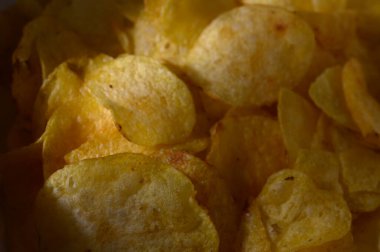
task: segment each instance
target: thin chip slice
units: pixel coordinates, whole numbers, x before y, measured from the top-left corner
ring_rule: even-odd
[[[334,153],[326,151],[320,150],[300,150],[298,154],[294,167],[294,169],[298,170],[303,172],[313,179],[314,183],[320,188],[326,190],[330,190],[338,193],[343,194],[343,190],[340,184],[339,177],[340,172],[341,168],[338,156]]]
[[[167,151],[163,150],[152,155],[163,162],[173,166],[175,168],[187,176],[192,182],[197,193],[196,196],[198,203],[207,209],[211,219],[212,220],[219,235],[220,241],[220,246],[219,251],[233,251],[240,215],[234,202],[231,193],[226,184],[215,172],[212,167],[201,160],[189,154],[171,150]]]
[[[270,252],[272,251],[271,247],[271,243],[265,226],[263,222],[260,210],[258,205],[256,201],[253,201],[250,206],[247,213],[243,217],[241,222],[241,226],[239,231],[238,246],[238,251],[247,252]]]
[[[347,205],[341,194],[330,191],[319,189],[307,175],[300,171],[285,169],[271,176],[268,180],[258,198],[259,207],[262,211],[264,221],[271,239],[274,243],[277,251],[295,251],[314,246],[318,246],[330,241],[339,239],[346,235],[350,230],[351,224],[351,214]]]
[[[195,191],[190,181],[182,174],[171,166],[142,155],[132,154],[121,154],[99,159],[94,159],[83,161],[75,165],[69,165],[52,175],[46,182],[37,199],[36,209],[37,217],[37,228],[40,239],[40,248],[45,251],[214,251],[218,251],[218,236],[214,226],[206,213],[197,203],[195,199]]]
[[[347,150],[340,153],[340,159],[342,166],[342,180],[348,192],[348,201],[352,210],[358,212],[366,212],[376,210],[380,205],[380,171],[379,167],[380,159],[380,154],[377,153],[369,149],[359,147]]]
[[[314,134],[319,116],[319,112],[305,99],[301,96],[290,90],[286,89],[282,89],[279,96],[278,111],[278,116],[281,129],[290,160],[293,162],[296,158],[300,149],[306,149],[310,147]]]
[[[114,60],[107,63],[90,73],[86,77],[85,85],[97,98],[102,104],[111,110],[116,122],[120,125],[122,131],[125,137],[135,143],[147,146],[154,146],[160,144],[171,144],[180,142],[190,135],[195,123],[195,109],[191,94],[184,83],[156,60],[140,56],[124,55]]]
[[[111,135],[113,131],[118,131],[113,121],[112,114],[98,103],[97,103],[95,99],[89,96],[83,96],[58,108],[51,117],[48,122],[44,133],[42,137],[43,143],[43,166],[45,179],[57,170],[62,168],[66,164],[64,157],[66,154],[75,149],[87,141],[100,135]]]
[[[209,94],[220,99],[229,104],[236,106],[256,106],[272,104],[277,100],[280,87],[287,87],[292,88],[298,84],[306,73],[312,60],[315,44],[313,32],[305,22],[295,15],[282,9],[263,5],[240,6],[221,15],[212,22],[202,33],[187,57],[186,69],[190,77]]]
[[[183,65],[184,58],[204,28],[216,17],[220,14],[236,6],[235,0],[210,0],[206,1],[200,0],[184,0],[180,1],[174,0],[150,0],[145,2],[145,7],[138,19],[134,28],[134,32],[135,54],[149,56],[168,61],[175,65]]]
[[[351,113],[353,119],[359,128],[363,136],[367,136],[373,134],[380,134],[380,105],[368,91],[366,81],[362,67],[359,61],[352,59],[346,63],[343,69],[343,89],[347,105]]]
[[[335,1],[327,0],[241,0],[245,4],[264,4],[278,6],[291,10],[313,11],[318,12],[333,12],[340,11],[345,9],[347,0],[333,0]]]
[[[207,162],[214,166],[219,174],[227,183],[239,205],[243,206],[248,203],[250,197],[255,197],[260,191],[269,176],[287,165],[287,158],[285,149],[281,134],[279,123],[273,118],[265,113],[248,111],[247,113],[236,112],[231,112],[213,127],[211,134],[211,147],[207,157]]]
[[[343,237],[337,240],[327,242],[321,245],[308,248],[297,251],[298,252],[353,252],[356,247],[356,244],[354,244],[353,234],[350,232]],[[361,250],[364,251],[366,250]]]
[[[309,90],[309,94],[312,99],[317,106],[323,110],[326,114],[337,122],[349,128],[354,129],[356,128],[356,126],[347,107],[343,91],[342,84],[342,67],[337,66],[325,70],[311,85]]]

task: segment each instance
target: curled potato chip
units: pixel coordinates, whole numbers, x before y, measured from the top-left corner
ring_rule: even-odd
[[[305,99],[301,96],[290,90],[286,89],[282,89],[279,96],[278,111],[278,117],[284,141],[290,160],[294,161],[296,158],[300,149],[309,148],[311,144],[314,134],[319,116],[319,112]]]
[[[313,181],[307,175],[300,171],[287,169],[278,172],[269,178],[258,198],[258,202],[263,214],[264,221],[271,239],[274,243],[277,251],[296,251],[305,248],[321,245],[327,242],[339,239],[349,232],[351,224],[351,214],[348,207],[341,194],[317,188]]]
[[[342,179],[344,184],[347,189],[348,197],[348,202],[352,210],[358,212],[366,212],[376,210],[380,205],[380,170],[379,168],[380,158],[379,154],[369,149],[356,147],[358,148],[349,149],[340,153],[339,157],[342,165]]]
[[[315,45],[313,32],[305,22],[293,14],[281,9],[268,6],[253,5],[236,8],[219,16],[204,30],[187,57],[186,69],[188,73],[207,93],[235,106],[266,105],[276,102],[280,87],[294,87],[299,83],[307,71],[311,62]]]
[[[327,0],[241,0],[245,4],[264,4],[278,6],[291,10],[313,11],[318,12],[332,12],[339,11],[345,9],[347,0],[333,0],[335,1]]]
[[[337,122],[347,127],[355,129],[356,127],[355,123],[354,123],[349,110],[348,110],[344,95],[342,85],[342,67],[338,66],[326,69],[311,85],[309,90],[309,94],[312,99],[317,106],[322,109],[324,113],[325,113],[332,118]]]
[[[85,86],[92,92],[102,104],[111,110],[116,122],[120,125],[121,130],[126,137],[135,143],[148,146],[154,146],[160,144],[170,144],[179,142],[189,136],[195,124],[195,109],[191,94],[185,84],[157,61],[146,57],[139,56],[123,55],[112,61],[108,62],[86,76]]]
[[[111,135],[113,131],[118,131],[113,121],[112,114],[98,103],[95,99],[90,96],[81,96],[76,99],[61,106],[53,113],[47,124],[45,132],[42,136],[43,144],[43,161],[44,177],[47,178],[57,170],[62,168],[66,163],[64,159],[64,156],[71,151],[77,148],[87,141],[101,135]]]
[[[53,174],[46,182],[38,196],[36,205],[37,225],[41,249],[47,251],[176,251],[218,251],[218,236],[214,226],[206,213],[197,203],[195,199],[195,191],[192,184],[186,177],[171,166],[142,155],[132,154],[120,154],[99,159],[94,159],[83,161],[75,165],[69,165]]]
[[[373,134],[380,134],[380,104],[371,95],[368,91],[366,81],[361,64],[356,59],[352,59],[346,63],[343,69],[343,89],[348,108],[351,113],[353,119],[359,128],[363,136],[367,136]]]
[[[234,243],[238,226],[239,218],[239,213],[231,194],[225,182],[219,178],[213,169],[203,161],[189,154],[171,150],[167,151],[163,150],[152,155],[163,162],[173,166],[175,168],[187,176],[192,182],[197,193],[196,196],[198,203],[206,208],[219,234],[220,242],[220,251],[232,251],[234,247]]]
[[[234,0],[210,0],[206,2],[202,0],[184,0],[180,1],[172,0],[150,0],[145,2],[145,6],[141,14],[137,19],[134,31],[135,53],[138,55],[150,56],[168,61],[173,64],[178,65],[183,65],[184,58],[204,28],[218,15],[236,6]]]
[[[243,217],[241,222],[241,226],[239,231],[238,244],[238,251],[247,252],[272,252],[271,244],[266,228],[263,223],[261,214],[260,210],[256,201],[253,201],[250,206],[247,213]]]
[[[218,174],[226,181],[236,200],[241,206],[246,204],[248,199],[257,195],[269,176],[273,173],[284,168],[287,164],[287,158],[285,149],[281,134],[279,123],[272,117],[261,112],[254,112],[250,111],[244,112],[237,111],[231,112],[215,125],[211,131],[211,145],[210,150],[207,156],[207,162],[213,165],[216,169]]]
[[[338,156],[334,153],[326,151],[320,150],[300,150],[298,154],[294,167],[294,169],[301,171],[308,175],[320,189],[329,190],[342,194],[343,192],[339,179],[340,168],[340,164]]]

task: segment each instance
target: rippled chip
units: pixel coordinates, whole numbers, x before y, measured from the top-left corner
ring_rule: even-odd
[[[369,149],[361,148],[356,148],[347,150],[340,153],[340,158],[342,165],[342,180],[348,192],[348,201],[352,210],[359,212],[368,212],[377,209],[380,205],[380,171],[379,167],[380,159],[380,154],[377,153]]]
[[[355,122],[359,128],[364,137],[373,134],[380,134],[380,105],[368,91],[366,81],[362,67],[359,61],[352,59],[346,63],[343,69],[343,89],[347,105]]]
[[[43,141],[43,159],[44,177],[47,178],[57,170],[62,168],[66,163],[64,159],[65,155],[78,147],[87,141],[101,135],[110,135],[114,131],[118,131],[114,123],[111,113],[106,109],[97,103],[95,99],[88,96],[79,97],[79,98],[60,107],[53,113],[47,124],[46,129],[42,137]]]
[[[279,96],[278,111],[278,116],[285,144],[290,160],[294,161],[296,158],[300,149],[309,148],[311,144],[314,134],[319,116],[319,112],[305,99],[301,96],[290,90],[286,89],[282,89]]]
[[[294,87],[299,83],[307,71],[311,62],[315,46],[313,32],[305,22],[293,14],[284,10],[268,6],[254,5],[236,8],[219,16],[204,30],[188,55],[186,67],[189,76],[209,94],[235,106],[267,105],[276,101],[280,87]]]
[[[316,105],[323,110],[326,114],[337,122],[347,127],[354,129],[356,126],[352,119],[350,112],[347,107],[343,91],[342,84],[342,69],[339,65],[335,67],[326,69],[311,85],[309,91],[310,96]]]
[[[145,7],[138,19],[134,28],[135,51],[137,55],[144,55],[166,60],[177,65],[183,65],[184,58],[204,28],[218,15],[234,7],[237,4],[232,0],[211,0],[207,1],[199,0],[184,0],[180,1],[172,0],[149,0],[145,2]]]
[[[239,229],[238,251],[247,252],[270,252],[272,251],[271,247],[271,243],[265,226],[264,225],[259,207],[256,201],[253,201],[250,206],[247,213],[243,217],[241,224],[240,231]]]
[[[257,195],[269,176],[273,173],[284,168],[287,163],[286,151],[283,142],[279,124],[274,118],[261,112],[255,113],[249,112],[237,112],[229,114],[215,125],[211,131],[211,147],[207,157],[207,162],[213,165],[216,169],[218,173],[227,183],[235,198],[239,204],[245,204],[248,199]]]
[[[153,156],[177,169],[187,176],[192,182],[197,193],[196,198],[199,204],[206,208],[219,234],[220,242],[220,251],[232,251],[234,247],[234,243],[236,236],[240,214],[237,209],[225,182],[217,176],[213,168],[201,160],[189,154],[176,151],[166,151],[164,150],[153,155]]]
[[[116,122],[119,124],[124,135],[133,142],[143,145],[150,146],[154,146],[160,144],[170,144],[179,142],[189,136],[195,124],[195,110],[193,101],[190,92],[184,83],[172,73],[164,67],[158,61],[148,58],[139,56],[123,55],[114,60],[107,63],[92,72],[87,76],[85,85],[97,98],[102,104],[111,110]]]
[[[69,165],[53,174],[46,182],[37,199],[36,209],[37,221],[37,228],[40,239],[40,249],[47,251],[147,251],[153,248],[158,251],[218,251],[218,236],[214,226],[206,213],[197,203],[195,199],[195,191],[190,181],[182,174],[171,166],[142,155],[130,154],[121,154],[99,159],[94,159],[83,161],[75,165]]]
[[[242,0],[243,3],[248,4],[264,4],[278,6],[291,10],[316,11],[314,12],[334,12],[342,10],[346,7],[347,0],[333,0],[335,1],[327,0]]]
[[[339,193],[343,193],[342,187],[341,187],[339,179],[340,170],[341,168],[338,156],[334,153],[326,151],[320,150],[300,150],[298,154],[294,167],[294,169],[301,171],[308,175],[320,189],[329,190]]]
[[[301,171],[293,170],[282,170],[269,178],[258,198],[258,202],[264,216],[265,223],[270,237],[278,251],[296,251],[304,248],[321,245],[327,242],[339,239],[349,232],[351,224],[351,214],[346,203],[340,194],[334,192],[319,189],[310,178]]]

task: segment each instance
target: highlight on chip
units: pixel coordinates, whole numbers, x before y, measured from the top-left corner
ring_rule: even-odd
[[[40,248],[44,251],[146,251],[150,250],[159,251],[218,251],[219,240],[215,228],[205,210],[199,206],[195,199],[195,190],[189,179],[171,166],[143,155],[131,154],[121,154],[103,158],[86,160],[73,165],[69,165],[53,174],[46,182],[38,196],[36,204],[37,228],[40,239]]]
[[[276,100],[281,87],[287,87],[292,88],[298,84],[307,71],[312,59],[315,45],[314,34],[308,25],[301,19],[295,15],[280,8],[258,5],[238,7],[219,16],[204,30],[188,54],[186,68],[187,74],[211,96],[219,98],[229,104],[236,106],[257,106],[273,104]]]
[[[88,90],[96,97],[98,101],[110,110],[125,137],[135,143],[148,146],[177,143],[189,136],[195,124],[195,110],[192,96],[185,83],[177,77],[157,61],[153,59],[141,56],[123,55],[112,61],[106,63],[90,73],[86,76],[85,85]]]

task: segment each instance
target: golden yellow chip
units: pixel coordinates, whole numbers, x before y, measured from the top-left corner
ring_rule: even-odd
[[[149,0],[145,2],[145,7],[138,19],[134,28],[134,33],[135,53],[138,55],[150,56],[168,61],[173,64],[178,65],[183,65],[185,57],[199,35],[206,26],[216,17],[220,14],[236,6],[235,0],[211,0],[207,1],[199,0],[184,0],[180,1],[172,0]]]
[[[111,110],[116,122],[119,124],[124,135],[133,142],[139,144],[149,146],[154,146],[160,144],[168,144],[177,143],[183,140],[190,135],[195,123],[195,109],[191,94],[184,83],[156,60],[139,56],[123,55],[114,60],[107,63],[87,75],[85,85],[98,99],[102,104]]]
[[[211,147],[207,157],[207,162],[214,166],[221,177],[226,181],[236,200],[242,206],[247,203],[250,197],[255,197],[260,191],[269,176],[273,173],[284,168],[287,164],[287,157],[286,152],[282,138],[279,123],[274,118],[261,112],[256,113],[251,111],[245,112],[238,111],[227,114],[225,118],[217,123],[213,128],[211,132]]]
[[[271,243],[265,226],[263,222],[260,210],[256,201],[253,201],[250,206],[247,213],[243,217],[241,222],[241,226],[239,232],[238,243],[237,247],[238,251],[247,252],[270,252],[272,251],[271,247]]]
[[[286,89],[282,89],[279,96],[278,111],[278,116],[285,144],[290,160],[294,161],[296,158],[300,149],[306,149],[310,147],[314,134],[319,116],[319,112],[305,99],[291,90]]]
[[[87,141],[100,135],[111,135],[113,131],[118,131],[114,123],[111,113],[106,109],[97,103],[95,99],[89,96],[82,96],[77,99],[60,106],[52,115],[47,124],[46,129],[42,137],[43,143],[43,149],[44,177],[47,178],[57,170],[62,168],[66,164],[64,157],[66,154],[75,149]]]
[[[356,126],[347,107],[343,91],[342,84],[342,67],[337,66],[330,68],[326,69],[311,85],[309,90],[309,94],[315,104],[320,108],[329,116],[337,122],[347,127],[354,129],[356,128]]]
[[[176,151],[162,151],[152,155],[163,162],[173,166],[175,168],[187,176],[192,182],[197,193],[196,198],[199,204],[206,208],[219,234],[220,242],[220,251],[232,251],[234,247],[234,243],[238,226],[240,214],[238,211],[230,191],[229,191],[225,182],[217,176],[216,172],[211,167],[201,160],[189,154]]]
[[[214,226],[205,211],[197,203],[195,199],[195,191],[191,182],[182,174],[171,166],[142,155],[132,154],[121,154],[99,159],[92,159],[81,162],[75,165],[70,165],[52,175],[46,182],[38,196],[36,205],[37,227],[40,239],[40,249],[47,251],[146,251],[153,249],[157,251],[218,251],[219,239]]]
[[[368,212],[377,209],[380,205],[380,171],[379,167],[380,159],[380,154],[369,149],[359,147],[347,150],[340,153],[340,159],[342,166],[342,180],[347,190],[348,203],[349,203],[351,209],[356,212]]]
[[[330,241],[340,239],[350,231],[351,223],[351,214],[347,205],[341,194],[331,191],[319,189],[309,177],[301,171],[285,169],[271,176],[258,197],[258,203],[263,215],[263,219],[269,235],[277,251],[295,251],[314,246],[318,246]]]
[[[300,150],[298,154],[294,167],[294,169],[301,171],[308,175],[320,189],[328,190],[343,194],[343,191],[339,179],[340,170],[341,168],[338,156],[334,153],[326,151],[318,150]]]
[[[354,248],[357,248],[355,243],[354,245],[353,234],[350,232],[343,237],[337,240],[327,242],[321,245],[308,248],[299,250],[296,252],[351,252],[355,251]],[[366,250],[362,250],[360,251],[364,251]]]
[[[315,43],[313,33],[309,26],[301,19],[293,14],[284,10],[269,6],[253,5],[236,8],[219,16],[204,30],[187,57],[186,69],[189,76],[209,94],[235,106],[267,105],[276,101],[280,87],[294,87],[299,83],[309,68],[313,55]]]
[[[340,11],[345,9],[347,0],[290,0],[241,0],[245,4],[262,4],[278,6],[291,10],[313,11],[318,12],[333,12]]]
[[[347,105],[351,113],[353,119],[359,128],[363,136],[367,136],[373,134],[380,134],[380,105],[378,101],[368,92],[367,87],[366,81],[361,64],[356,59],[352,59],[346,63],[343,69],[343,89]]]

